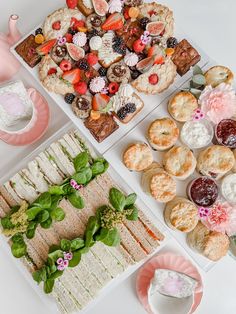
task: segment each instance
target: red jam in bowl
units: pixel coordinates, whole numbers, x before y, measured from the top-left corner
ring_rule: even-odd
[[[206,207],[212,206],[215,202],[218,196],[218,187],[214,180],[210,178],[206,177],[199,177],[191,182],[189,186],[188,193],[189,197],[195,204],[199,206]]]
[[[218,125],[216,126],[215,133],[216,138],[219,144],[226,146],[230,148],[236,148],[236,121],[231,119],[225,119],[221,121],[220,121]]]

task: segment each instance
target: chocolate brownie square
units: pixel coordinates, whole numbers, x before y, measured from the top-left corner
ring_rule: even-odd
[[[109,114],[101,114],[100,118],[95,120],[90,117],[85,120],[84,124],[88,129],[93,136],[99,143],[101,142],[114,132],[115,130],[119,128],[118,124],[115,122],[113,116]]]
[[[39,54],[37,53],[36,48],[41,45],[35,43],[35,36],[31,34],[25,39],[15,48],[16,52],[20,55],[29,66],[33,68],[34,67],[39,63],[41,58]]]
[[[172,57],[172,60],[176,66],[178,74],[182,76],[187,72],[191,69],[190,68],[200,61],[201,57],[195,48],[185,39],[184,39],[175,47],[175,51]]]

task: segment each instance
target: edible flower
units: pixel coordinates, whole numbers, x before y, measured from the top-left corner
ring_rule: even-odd
[[[194,121],[198,121],[204,118],[205,116],[205,115],[201,109],[196,109],[194,112],[193,116],[192,117]]]
[[[142,43],[145,45],[146,45],[151,42],[151,37],[149,35],[151,34],[147,31],[144,31],[144,32],[141,36],[140,38]]]
[[[210,210],[207,216],[202,222],[209,230],[225,233],[229,236],[230,236],[236,233],[236,208],[231,206],[229,203],[225,202],[217,201],[210,209]]]
[[[64,259],[67,260],[71,260],[73,256],[74,255],[70,252],[66,252],[62,253],[64,254]]]
[[[57,44],[60,46],[64,46],[65,45],[67,41],[66,37],[59,36],[58,39]]]
[[[236,97],[234,89],[228,84],[222,83],[214,88],[210,85],[205,87],[199,98],[199,102],[201,106],[202,111],[213,123],[218,124],[221,120],[231,118],[236,112]]]
[[[61,271],[62,271],[69,266],[69,261],[73,258],[73,254],[70,252],[63,252],[64,258],[58,258],[56,262],[57,264],[57,269]]]
[[[209,214],[210,213],[210,209],[208,208],[203,207],[199,207],[198,210],[198,215],[201,219],[205,219]]]
[[[83,186],[79,184],[73,179],[71,179],[70,182],[70,184],[74,189],[79,190],[83,187]]]

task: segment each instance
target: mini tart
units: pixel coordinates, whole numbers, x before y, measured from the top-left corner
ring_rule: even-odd
[[[212,67],[204,74],[206,79],[206,85],[210,85],[213,87],[215,87],[221,83],[232,84],[233,82],[234,76],[230,69],[226,67],[222,66],[215,66],[213,67]]]
[[[131,73],[129,67],[122,61],[114,63],[109,67],[109,68],[107,72],[107,77],[110,82],[116,82],[120,84],[123,83],[127,83],[130,81],[131,77]]]
[[[82,96],[75,97],[75,98],[72,104],[72,109],[75,115],[80,118],[83,119],[89,117],[91,109],[92,109],[92,98],[93,97],[84,95]]]
[[[153,198],[159,202],[164,203],[171,201],[176,195],[176,183],[172,177],[166,172],[163,169],[158,163],[154,162],[144,171],[142,177],[141,182],[143,190],[148,194],[150,194]]]
[[[189,121],[192,117],[194,112],[198,107],[198,103],[196,97],[191,93],[187,91],[180,91],[171,98],[168,104],[168,110],[170,114],[176,121],[183,122]]]
[[[47,17],[43,25],[43,34],[45,38],[45,40],[53,39],[57,38],[66,34],[68,30],[71,25],[71,19],[72,17],[77,19],[78,20],[84,19],[83,15],[80,13],[78,9],[60,8],[62,9],[57,10]],[[52,27],[53,23],[55,23],[56,22],[60,22],[60,29],[55,31]]]
[[[135,111],[133,112],[126,113],[126,116],[122,120],[117,114],[119,111],[119,110],[115,113],[115,117],[121,122],[125,124],[126,124],[132,120],[143,108],[144,107],[144,103],[142,99],[135,93],[133,93],[132,97],[129,97],[129,100],[126,101],[120,109],[121,111],[123,107],[126,107],[126,104],[129,103],[133,103],[135,106]]]
[[[157,119],[150,124],[147,135],[150,144],[154,149],[163,151],[164,150],[168,149],[173,146],[176,142],[179,136],[179,130],[175,122],[171,119],[167,117],[159,119]]]
[[[234,167],[235,161],[234,155],[232,151],[227,147],[218,145],[213,145],[200,152],[197,162],[197,170],[198,170],[200,174],[208,176],[214,179],[219,179]]]
[[[188,147],[184,146],[176,146],[172,148],[166,153],[165,154],[163,158],[163,165],[165,170],[171,175],[175,177],[180,180],[184,180],[190,176],[194,171],[196,166],[196,160],[192,152]]]
[[[164,218],[167,225],[171,228],[175,230],[178,230],[186,233],[192,231],[196,226],[198,222],[198,210],[194,203],[184,198],[180,197],[175,197],[174,199],[166,204],[164,212]]]
[[[190,247],[207,258],[213,261],[217,261],[227,254],[229,247],[229,239],[227,235],[215,231],[211,231],[200,222],[199,221],[197,225],[187,236],[187,241]]]
[[[125,165],[129,170],[138,171],[142,171],[147,168],[152,164],[153,160],[152,152],[149,146],[145,143],[137,143],[129,146],[125,151],[123,155],[123,161]]]

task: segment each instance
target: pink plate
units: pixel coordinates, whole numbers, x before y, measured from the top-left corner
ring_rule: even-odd
[[[0,139],[1,139],[8,144],[16,146],[22,146],[31,144],[39,139],[45,132],[47,128],[49,123],[50,115],[48,104],[44,97],[36,90],[33,88],[29,88],[28,93],[34,105],[33,115],[31,120],[27,126],[23,130],[16,133],[8,133],[0,130]]]
[[[203,289],[201,277],[196,267],[188,260],[185,257],[174,254],[174,253],[169,252],[157,255],[150,259],[139,271],[136,282],[136,288],[139,299],[145,309],[147,313],[152,314],[148,301],[148,289],[150,285],[150,282],[154,275],[155,270],[159,268],[163,269],[167,269],[183,273],[197,280],[198,284],[195,290],[194,301],[191,309],[190,314],[194,313],[200,303],[203,294],[202,289]]]

